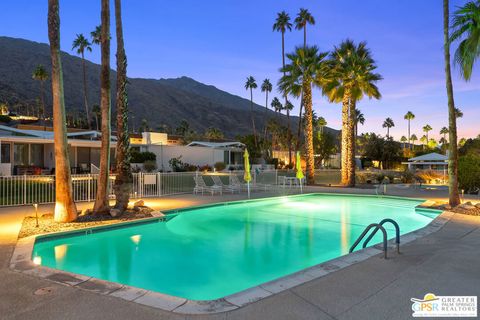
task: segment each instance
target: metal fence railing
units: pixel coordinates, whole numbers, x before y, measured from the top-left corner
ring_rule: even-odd
[[[225,185],[229,183],[229,176],[233,174],[238,176],[239,180],[243,181],[244,171],[233,171],[231,172],[212,172],[206,173],[198,172],[134,173],[133,178],[131,198],[159,197],[169,195],[191,193],[195,185],[194,177],[201,174],[208,186],[213,184],[212,175],[218,175]],[[0,176],[0,206],[12,206],[51,203],[55,202],[55,175],[23,175],[21,176]],[[98,174],[74,174],[72,178],[73,196],[75,202],[92,201],[96,198]],[[252,183],[271,185],[277,185],[279,176],[295,176],[295,171],[265,170],[252,170]],[[335,184],[339,182],[340,175],[338,170],[317,170],[315,182],[321,184]],[[109,197],[114,197],[113,187],[116,177],[112,175],[109,180]]]

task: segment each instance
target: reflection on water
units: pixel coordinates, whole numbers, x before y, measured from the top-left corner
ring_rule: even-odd
[[[350,242],[350,234],[349,213],[349,209],[347,203],[346,203],[342,201],[341,211],[340,216],[340,235],[341,243],[340,241],[341,251],[341,255],[346,254],[349,252]]]

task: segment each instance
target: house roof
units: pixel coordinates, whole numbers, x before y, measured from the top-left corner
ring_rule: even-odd
[[[436,153],[431,153],[427,154],[412,158],[408,159],[409,162],[420,161],[447,161],[448,159],[449,158],[445,155],[440,154]]]
[[[52,131],[33,130],[29,129],[19,129],[7,126],[0,125],[0,131],[4,131],[21,134],[23,135],[45,139],[52,139],[53,141],[54,136],[54,132]],[[68,138],[83,136],[88,136],[92,138],[96,138],[102,135],[100,132],[93,130],[89,131],[79,131],[66,133]],[[116,137],[112,136],[112,140],[116,140]]]
[[[239,142],[214,142],[198,141],[194,141],[190,143],[186,146],[197,146],[213,148],[224,148],[233,147],[242,148],[246,146],[243,143]]]

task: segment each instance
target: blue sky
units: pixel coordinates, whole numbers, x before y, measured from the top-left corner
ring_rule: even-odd
[[[164,78],[187,76],[230,92],[248,98],[243,85],[247,76],[252,75],[260,82],[267,77],[275,84],[279,77],[278,69],[281,64],[281,36],[271,30],[277,12],[285,10],[294,18],[300,7],[308,8],[318,22],[308,30],[308,43],[317,45],[325,52],[344,39],[350,38],[356,41],[367,41],[378,64],[378,72],[385,78],[379,84],[383,98],[378,101],[363,100],[358,105],[365,115],[366,122],[359,132],[373,131],[385,134],[382,124],[386,117],[392,117],[396,125],[390,132],[396,139],[405,134],[407,125],[402,116],[410,109],[417,116],[412,125],[412,133],[422,136],[421,127],[428,123],[434,128],[433,133],[438,139],[440,127],[448,125],[442,49],[442,8],[440,0],[376,0],[312,1],[264,0],[260,1],[190,0],[165,1],[123,0],[123,12],[125,41],[129,64],[129,77]],[[41,42],[48,42],[46,19],[47,1],[16,0],[1,2],[0,7],[1,35],[23,38]],[[61,0],[61,44],[63,50],[69,51],[76,33],[88,34],[100,22],[100,0],[69,1]],[[477,123],[480,116],[479,100],[480,94],[479,76],[476,70],[470,83],[463,82],[453,68],[456,105],[462,109],[464,116],[458,123],[460,137],[472,137],[480,133]],[[340,106],[328,103],[317,90],[314,96],[314,108],[317,114],[325,117],[330,127],[340,128]],[[294,30],[286,35],[286,52],[303,42],[301,32]],[[99,62],[99,47],[86,57],[95,62]],[[264,95],[258,89],[254,96],[255,102],[264,104]],[[451,0],[451,7],[462,5],[466,0]],[[116,46],[112,42],[112,57]]]

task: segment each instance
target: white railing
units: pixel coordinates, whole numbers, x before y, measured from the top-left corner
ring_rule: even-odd
[[[196,172],[145,173],[133,173],[133,178],[131,198],[159,197],[169,195],[191,193],[195,185],[194,180],[195,175],[202,175],[208,185],[213,185],[212,175],[218,175],[225,184],[229,184],[229,175],[236,174],[242,182],[244,171],[227,172],[206,173]],[[0,206],[13,206],[50,203],[55,202],[55,175],[24,175],[22,176],[0,176]],[[75,202],[86,202],[95,200],[97,189],[98,174],[74,174],[72,178],[73,196]],[[295,172],[291,170],[287,171],[273,170],[252,170],[252,177],[253,183],[272,185],[278,184],[278,176],[295,176]],[[334,170],[318,170],[316,174],[316,183],[338,183],[339,172]],[[111,175],[109,181],[109,198],[114,198],[113,186],[115,181],[115,175]]]

